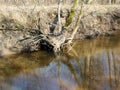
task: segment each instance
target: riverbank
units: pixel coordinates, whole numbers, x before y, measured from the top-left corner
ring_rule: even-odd
[[[56,27],[53,25],[57,23],[57,6],[43,7],[45,6],[39,7],[41,6],[32,6],[26,7],[22,6],[2,6],[0,9],[0,55],[17,54],[15,53],[28,52],[37,51],[41,49],[40,45],[40,42],[35,40],[40,33],[41,33],[38,29],[39,24],[40,26],[41,31],[45,33],[46,35],[49,34],[52,29]],[[82,18],[80,22],[80,26],[74,38],[75,39],[88,39],[96,37],[102,35],[112,35],[116,30],[120,30],[120,6],[108,6],[110,5],[105,6],[101,5],[97,6],[90,6],[86,5],[83,10],[83,14]],[[64,6],[61,11],[61,18],[62,24],[63,26],[66,22],[66,19],[69,14],[70,10],[70,7],[68,6]],[[69,32],[68,36],[71,35],[72,29],[71,29],[67,32]],[[72,22],[76,22],[77,15],[73,20]],[[79,8],[75,10],[79,12]],[[71,25],[72,28],[72,23]],[[30,39],[33,38],[35,39]],[[40,22],[39,20],[40,18]]]

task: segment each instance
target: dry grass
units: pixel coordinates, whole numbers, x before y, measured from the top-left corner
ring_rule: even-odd
[[[35,4],[42,5],[48,5],[46,6],[56,4],[58,3],[58,0],[0,0],[0,4],[11,5],[17,5],[15,4],[20,5],[31,5]],[[94,3],[101,4],[105,4],[103,5],[108,4],[109,4],[109,1],[107,0],[94,0]],[[73,1],[74,0],[63,0],[63,4],[71,4]],[[120,4],[120,0],[114,0],[116,1],[115,4]],[[85,1],[86,3],[86,0]]]
[[[4,5],[2,4],[7,5],[35,5],[33,4],[40,5],[48,5],[46,6],[51,5],[53,5],[58,3],[58,0],[0,0],[0,4]],[[63,0],[63,4],[68,3],[66,4],[71,4],[72,0]]]
[[[33,5],[22,6],[10,5],[1,5],[0,8],[0,28],[2,23],[3,23],[3,21],[7,20],[7,22],[12,20],[14,20],[14,23],[18,23],[18,26],[30,27],[32,27],[30,26],[35,27],[35,25],[37,22],[37,20],[39,17],[47,21],[51,18],[49,17],[48,13],[53,13],[55,11],[56,13],[57,9],[57,5],[48,6],[40,5],[42,6],[36,5],[37,6]],[[111,5],[113,6],[107,5],[85,5],[84,10],[84,14],[86,14],[86,16],[89,12],[93,12],[96,11],[94,12],[98,11],[96,12],[105,13],[109,11],[107,10],[111,11],[116,9],[120,9],[120,6],[118,5]],[[67,5],[65,5],[61,8],[70,9],[71,6]]]
[[[14,22],[24,26],[30,26],[31,24],[35,24],[36,20],[37,22],[38,17],[42,17],[42,18],[47,20],[50,17],[47,17],[47,13],[49,13],[53,11],[56,11],[57,9],[57,5],[51,6],[42,6],[36,5],[38,6],[33,5],[23,6],[19,6],[11,5],[13,6],[9,5],[11,6],[3,5],[1,5],[0,8],[0,24],[3,23],[4,19],[9,19],[7,20],[11,19],[15,21]],[[91,5],[87,5],[84,7],[84,11],[86,14],[93,11],[106,12],[109,10],[114,10],[116,8],[120,8],[120,6],[116,5],[115,6],[111,6],[107,5],[108,6],[103,5],[105,6],[101,5],[95,5],[89,6]],[[65,5],[64,4],[63,8],[70,9],[71,6]]]
[[[22,14],[27,13],[27,14],[31,14],[31,11],[33,13],[43,10],[44,12],[47,11],[48,12],[52,10],[57,10],[57,5],[47,6],[42,6],[44,5],[38,6],[40,5],[34,6],[36,5],[21,6],[11,5],[13,6],[9,5],[11,6],[5,5],[0,5],[0,18],[1,16],[2,15],[10,18],[21,19],[20,21],[26,21],[25,18],[24,20],[25,16],[23,17]],[[113,6],[109,5],[85,5],[84,9],[85,7],[85,10],[83,11],[88,12],[95,11],[106,12],[108,10],[119,8],[120,8],[120,6],[118,5],[111,5]],[[64,5],[63,8],[68,8],[68,9],[72,6],[66,5]]]

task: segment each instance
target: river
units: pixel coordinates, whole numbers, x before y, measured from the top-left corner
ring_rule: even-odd
[[[120,77],[119,79],[120,73],[120,35],[115,35],[117,36],[101,37],[91,40],[75,41],[73,44],[73,49],[72,49],[67,53],[69,54],[61,53],[57,55],[56,55],[49,53],[43,51],[26,54],[20,54],[0,57],[0,90],[120,90]]]

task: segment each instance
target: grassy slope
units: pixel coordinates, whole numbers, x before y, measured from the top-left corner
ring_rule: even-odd
[[[11,6],[5,5],[0,5],[0,14],[3,14],[5,16],[9,16],[10,18],[10,15],[14,17],[14,18],[21,19],[17,16],[21,15],[19,14],[25,12],[30,13],[34,8],[34,12],[42,10],[46,10],[45,11],[49,12],[49,10],[57,9],[57,5],[52,6],[54,5],[48,6],[40,6],[36,5],[38,6],[33,5],[29,6],[21,6],[11,5],[13,6],[9,5]],[[84,9],[85,7],[85,12],[98,11],[98,10],[104,12],[107,10],[112,10],[118,8],[120,9],[120,5],[85,5]],[[67,5],[63,5],[65,6],[62,6],[62,8],[70,9],[71,6]]]

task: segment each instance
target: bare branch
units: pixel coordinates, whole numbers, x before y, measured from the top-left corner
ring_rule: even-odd
[[[61,4],[62,0],[59,0],[58,7],[58,30],[59,28],[58,32],[59,34],[62,30],[62,26],[60,18],[60,13],[61,15],[60,11],[61,13]]]

